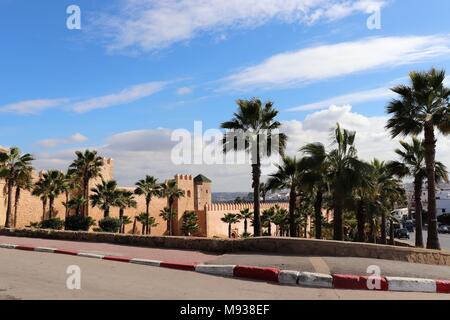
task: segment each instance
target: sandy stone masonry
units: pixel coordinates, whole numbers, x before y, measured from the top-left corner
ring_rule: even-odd
[[[212,204],[212,181],[201,174],[197,176],[178,174],[174,177],[179,188],[184,191],[185,197],[175,200],[174,207],[178,214],[174,222],[175,235],[182,235],[181,226],[182,215],[187,211],[194,211],[198,214],[200,229],[196,236],[205,237],[228,237],[228,226],[220,220],[227,213],[236,213],[245,208],[253,209],[253,203],[241,204]],[[20,200],[16,228],[26,228],[33,222],[39,222],[42,218],[42,203],[38,197],[32,196],[30,192],[23,190]],[[160,216],[160,212],[167,204],[167,198],[153,198],[150,205],[150,215],[156,219],[157,226],[152,228],[152,235],[161,236],[167,232],[167,224]],[[126,209],[125,214],[133,220],[135,216],[145,211],[145,198],[141,196],[135,196],[137,203],[137,208]],[[114,179],[114,159],[104,158],[104,165],[101,172],[103,179],[108,180]],[[6,206],[5,196],[2,191],[4,186],[4,181],[0,180],[0,225],[4,225],[5,220]],[[62,196],[55,200],[56,217],[65,219],[65,208],[63,204],[66,196]],[[97,221],[103,218],[103,211],[97,208],[90,208],[89,215]],[[242,220],[233,226],[234,233],[241,235],[244,231],[244,224]],[[119,217],[119,208],[111,208],[111,217]],[[126,226],[126,233],[133,233],[133,223]],[[99,178],[90,182],[90,189],[102,180]],[[261,204],[262,211],[276,204]],[[134,232],[139,233],[142,227],[138,221]],[[42,172],[34,174],[33,181],[37,182]],[[288,208],[288,203],[278,203],[279,207]],[[133,192],[133,187],[123,188]]]

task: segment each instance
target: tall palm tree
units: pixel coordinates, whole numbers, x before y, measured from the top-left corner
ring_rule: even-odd
[[[7,203],[5,227],[9,229],[12,225],[13,193],[14,186],[16,186],[18,182],[19,177],[24,174],[27,174],[32,171],[32,161],[35,159],[29,154],[23,154],[22,156],[20,149],[15,147],[11,147],[7,152],[0,152],[0,178],[5,180],[6,184]]]
[[[244,151],[251,154],[252,168],[252,179],[254,210],[254,237],[261,236],[260,207],[260,190],[261,162],[263,155],[271,156],[271,152],[275,149],[283,156],[287,139],[286,135],[278,132],[282,124],[274,119],[278,116],[278,112],[273,106],[273,102],[268,102],[264,104],[258,99],[255,98],[251,100],[237,100],[238,109],[233,118],[229,121],[222,123],[221,128],[230,130],[224,135],[223,144],[223,149],[225,153],[232,151]]]
[[[415,235],[415,243],[416,247],[424,247],[423,238],[423,232],[422,228],[423,224],[421,196],[422,192],[423,184],[427,176],[425,160],[425,149],[424,142],[414,137],[410,143],[401,140],[400,143],[403,149],[396,149],[395,152],[399,157],[400,161],[392,161],[388,163],[388,167],[391,173],[401,178],[409,177],[413,177],[414,191],[415,213],[416,228]],[[448,181],[447,167],[441,162],[435,162],[435,176],[436,182],[444,181]]]
[[[230,213],[226,213],[221,219],[221,221],[228,224],[228,237],[231,238],[232,236],[232,225],[238,223],[240,220],[239,216],[236,214]]]
[[[244,220],[244,234],[248,235],[248,220],[253,218],[253,212],[251,212],[249,208],[245,208],[245,209],[240,210],[240,212],[238,215],[239,219]]]
[[[150,215],[149,206],[150,208],[150,203],[152,199],[154,196],[159,197],[162,195],[162,189],[161,185],[157,182],[157,179],[151,176],[147,175],[144,179],[140,180],[136,183],[136,188],[134,192],[137,195],[143,195],[145,198],[146,210],[145,212],[149,215]]]
[[[104,164],[103,159],[99,156],[96,151],[85,150],[84,152],[78,151],[75,153],[77,158],[75,159],[69,167],[69,174],[75,174],[80,180],[82,187],[83,196],[85,199],[89,199],[89,184],[91,180],[96,178],[101,177],[101,170]],[[84,216],[89,216],[89,204],[87,201],[83,211]]]
[[[289,189],[289,214],[290,236],[294,237],[296,233],[295,214],[297,195],[297,190],[300,184],[302,176],[304,173],[306,168],[305,166],[305,162],[296,158],[285,156],[281,165],[276,165],[278,171],[274,174],[270,175],[270,180],[269,178],[268,185],[269,189]]]
[[[428,188],[428,231],[427,248],[440,250],[440,246],[437,227],[435,168],[436,140],[436,130],[445,135],[450,134],[450,110],[449,105],[450,93],[450,89],[445,87],[445,71],[441,71],[434,69],[427,72],[411,72],[409,75],[411,83],[410,86],[402,85],[396,87],[391,90],[400,96],[391,101],[387,108],[387,113],[393,115],[388,121],[386,127],[391,133],[392,137],[412,135],[416,136],[424,132],[425,161],[426,165]]]
[[[167,220],[168,226],[168,232],[170,236],[174,235],[173,225],[174,215],[174,211],[173,207],[176,200],[180,198],[185,196],[185,192],[182,189],[178,188],[178,186],[175,180],[169,180],[162,184],[162,195],[166,197],[168,202],[168,206],[170,213],[169,219]]]
[[[156,219],[145,212],[141,212],[137,217],[137,221],[139,221],[142,225],[142,235],[150,235],[151,233],[151,228],[157,226]]]
[[[71,199],[70,200],[71,193],[75,190],[79,189],[80,186],[78,177],[72,172],[69,169],[65,176],[64,184],[65,202],[65,210],[66,208],[65,216],[68,217],[70,209],[68,205]]]
[[[133,196],[133,192],[126,190],[118,190],[117,195],[115,206],[119,207],[119,217],[121,224],[120,232],[123,233],[124,227],[124,223],[123,225],[125,210],[128,208],[135,208],[137,207],[137,203]]]
[[[14,202],[14,210],[13,223],[14,229],[17,225],[18,213],[19,204],[21,195],[21,191],[24,190],[30,191],[32,188],[32,168],[30,167],[18,173],[16,181],[15,193]]]
[[[50,170],[42,175],[41,180],[42,185],[45,189],[45,193],[48,197],[49,211],[49,219],[54,218],[54,205],[56,198],[60,196],[61,194],[65,192],[65,175],[60,171],[54,170]]]
[[[286,230],[286,226],[288,225],[289,221],[289,214],[287,209],[282,208],[277,205],[275,205],[273,209],[274,209],[274,213],[272,219],[273,223],[278,227],[278,232],[281,237],[285,236]]]
[[[49,194],[48,193],[49,189],[46,185],[47,181],[43,180],[42,176],[35,184],[32,191],[32,195],[35,196],[39,197],[42,203],[42,207],[43,211],[42,216],[42,220],[46,220],[46,209],[48,201]]]
[[[360,179],[360,173],[365,168],[366,164],[358,159],[355,144],[356,133],[345,129],[342,129],[338,123],[334,132],[333,141],[335,148],[328,153],[327,160],[329,164],[329,168],[327,180],[330,184],[331,194],[333,203],[334,219],[334,240],[342,241],[344,238],[343,229],[344,223],[343,219],[344,207],[344,200],[350,195]]]
[[[98,206],[104,213],[104,218],[109,217],[110,213],[110,209],[117,204],[117,200],[119,196],[119,192],[117,189],[117,182],[114,180],[106,181],[102,180],[102,182],[96,185],[96,187],[91,189],[92,194],[90,197],[92,207]]]
[[[324,144],[318,143],[313,143],[305,146],[298,151],[305,153],[304,160],[306,164],[306,171],[303,176],[303,183],[308,186],[315,192],[314,209],[314,219],[315,235],[316,239],[322,239],[322,211],[324,198],[324,194],[328,191],[328,184],[327,180],[328,168],[327,155]]]

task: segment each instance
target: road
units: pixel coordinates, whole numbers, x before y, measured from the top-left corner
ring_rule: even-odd
[[[450,251],[450,234],[439,234],[439,236],[441,247],[444,250]],[[411,238],[408,242],[412,244],[415,244],[415,233],[410,233],[411,237]],[[424,230],[423,233],[424,244],[426,245],[427,237],[427,231]]]
[[[217,277],[183,271],[122,263],[72,256],[60,255],[45,253],[0,249],[0,300],[11,299],[174,299],[179,300],[194,299],[235,299],[239,300],[254,299],[280,299],[284,300],[323,299],[391,299],[400,300],[423,299],[450,299],[449,295],[426,294],[335,290],[321,289],[309,289],[297,287],[288,287],[265,283]],[[79,266],[81,271],[81,290],[69,290],[66,286],[66,281],[69,276],[66,272],[68,267],[74,265]]]

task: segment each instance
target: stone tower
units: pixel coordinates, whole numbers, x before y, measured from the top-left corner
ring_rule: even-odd
[[[196,211],[203,211],[206,204],[207,205],[211,205],[212,199],[211,193],[212,191],[211,189],[212,181],[203,175],[200,174],[194,178],[194,203]]]

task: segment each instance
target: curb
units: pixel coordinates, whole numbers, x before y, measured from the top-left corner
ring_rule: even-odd
[[[104,255],[77,251],[43,247],[34,247],[21,245],[5,244],[0,244],[0,248],[7,249],[13,249],[25,251],[32,251],[44,253],[52,253],[119,262],[181,270],[184,271],[190,271],[217,276],[256,280],[279,284],[282,285],[318,288],[337,289],[384,291],[405,292],[417,292],[450,294],[450,280],[437,280],[416,278],[394,277],[375,277],[341,274],[323,274],[307,272],[302,272],[290,270],[281,270],[277,268],[267,267],[232,265],[216,265],[183,263],[116,256]]]

